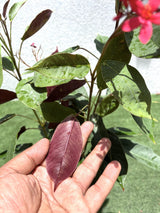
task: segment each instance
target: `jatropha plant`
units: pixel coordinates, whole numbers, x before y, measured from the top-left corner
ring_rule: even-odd
[[[121,163],[122,169],[118,181],[123,189],[128,167],[126,153],[130,153],[135,158],[140,158],[141,161],[153,168],[160,168],[160,157],[150,149],[139,144],[134,143],[128,138],[127,143],[122,136],[128,136],[132,135],[132,131],[126,128],[106,128],[104,121],[108,115],[115,112],[120,106],[130,113],[131,116],[144,133],[155,143],[152,128],[155,119],[151,116],[151,96],[143,78],[136,68],[130,65],[130,61],[132,54],[138,57],[145,58],[156,58],[160,57],[160,41],[159,37],[160,27],[160,1],[156,0],[149,0],[147,4],[140,0],[115,0],[116,15],[113,15],[114,19],[115,29],[110,37],[98,35],[94,42],[97,49],[101,54],[99,58],[89,51],[79,46],[72,47],[62,51],[57,50],[46,58],[37,59],[41,49],[32,43],[33,54],[36,59],[36,64],[26,67],[26,75],[22,75],[21,64],[26,64],[22,52],[24,42],[44,26],[53,12],[48,9],[43,11],[35,17],[22,36],[18,53],[14,52],[12,37],[12,24],[20,8],[24,5],[26,1],[14,3],[9,9],[10,0],[5,3],[0,17],[1,27],[0,37],[2,53],[0,59],[0,85],[2,85],[3,79],[3,72],[7,72],[18,80],[15,92],[4,89],[0,89],[0,118],[1,138],[6,138],[0,142],[0,161],[1,165],[8,161],[15,155],[30,145],[41,137],[46,137],[51,139],[50,147],[48,155],[46,159],[48,173],[55,182],[55,190],[59,183],[72,174],[78,163],[80,164],[102,137],[109,137],[112,143],[112,147],[103,163],[100,173],[107,164],[112,160],[117,160]],[[87,120],[94,122],[94,129],[83,152],[82,150],[82,137],[80,128],[80,124]],[[96,58],[97,64],[93,70],[87,58],[77,53],[80,48],[86,51]],[[85,91],[88,86],[89,94]],[[138,148],[133,150],[134,145]],[[96,95],[92,91],[97,91]]]

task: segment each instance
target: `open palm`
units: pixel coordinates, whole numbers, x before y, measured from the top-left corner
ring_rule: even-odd
[[[103,203],[106,197],[110,191],[118,176],[121,168],[119,163],[116,161],[111,162],[106,168],[100,178],[94,185],[90,186],[103,160],[111,145],[108,139],[103,138],[97,145],[95,148],[79,167],[78,167],[72,176],[61,182],[54,193],[54,183],[48,175],[45,164],[45,158],[49,148],[49,142],[47,139],[43,139],[30,148],[21,153],[6,164],[0,168],[0,212],[19,212],[28,213],[41,212],[45,213],[52,212],[60,213],[69,212],[77,212],[82,213],[93,212],[97,212]],[[93,124],[90,122],[86,122],[81,126],[84,142],[84,146],[93,128]]]

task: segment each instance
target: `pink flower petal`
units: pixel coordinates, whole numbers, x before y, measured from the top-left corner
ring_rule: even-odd
[[[160,25],[160,13],[155,13],[157,14],[153,14],[150,20],[153,24],[155,24]]]
[[[147,21],[142,25],[139,36],[140,41],[144,44],[148,43],[151,37],[153,32],[152,23],[149,21]]]
[[[128,0],[121,0],[119,1],[123,2],[124,5],[127,9],[128,5]]]
[[[129,32],[133,30],[141,25],[139,18],[140,17],[134,17],[132,18],[127,20],[123,23],[122,27],[122,31],[127,32]]]
[[[130,4],[131,7],[133,11],[137,13],[139,16],[141,14],[144,9],[144,3],[143,5],[142,1],[138,0],[129,0]]]
[[[160,5],[160,0],[149,0],[148,4],[149,4],[152,9],[152,11],[156,11]]]

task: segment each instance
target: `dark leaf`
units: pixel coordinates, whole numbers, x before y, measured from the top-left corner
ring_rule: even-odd
[[[25,126],[22,126],[20,130],[17,135],[17,140],[21,135],[22,134],[27,130]]]
[[[17,154],[23,151],[33,145],[32,143],[27,143],[23,144],[20,144],[16,145],[15,152]]]
[[[42,28],[49,19],[52,13],[52,11],[48,9],[41,12],[41,13],[37,15],[35,19],[33,20],[28,28],[21,39],[24,40],[25,40],[32,36],[33,35]]]
[[[2,12],[4,18],[6,18],[6,14],[9,2],[11,1],[9,0],[4,4],[3,10],[3,14]]]
[[[98,35],[94,41],[96,45],[97,50],[101,53],[102,53],[103,48],[108,39],[108,37],[106,36]]]
[[[112,132],[108,130],[108,135],[112,143],[111,149],[110,149],[109,153],[105,159],[106,160],[108,161],[109,158],[109,161],[115,160],[119,161],[122,167],[120,174],[120,176],[128,174],[127,173],[128,169],[128,165],[126,157],[123,149],[121,143],[120,139],[117,136],[117,135]]]
[[[76,118],[73,116],[69,116],[60,124],[58,126],[55,131],[51,140],[49,151],[46,159],[47,169],[48,172],[51,178],[54,182],[54,189],[55,191],[58,185],[58,184],[67,178],[70,177],[76,168],[81,155],[82,147],[82,143],[83,143],[81,130],[80,125]]]
[[[105,158],[105,164],[107,165],[110,161],[115,160],[119,161],[121,165],[122,169],[120,174],[119,179],[122,179],[122,176],[126,176],[127,175],[128,167],[127,158],[126,160],[125,154],[120,142],[119,138],[113,133],[107,129],[106,129],[102,119],[100,116],[96,115],[92,115],[91,120],[94,124],[94,128],[93,132],[92,143],[93,148],[101,138],[106,137],[110,139],[112,144],[111,148],[109,152]],[[119,182],[119,183],[123,190],[124,188],[124,182]],[[123,178],[124,180],[124,177]]]
[[[106,88],[108,88],[107,87],[104,80],[103,79],[102,75],[101,66],[104,62],[104,61],[109,60],[115,60],[123,62],[128,64],[130,60],[131,56],[131,54],[129,50],[125,40],[124,33],[121,31],[119,31],[117,35],[112,36],[105,44],[103,48],[101,56],[99,60],[99,63],[97,67],[97,73],[98,71],[97,80],[98,88],[102,90]]]
[[[16,93],[13,92],[8,90],[0,89],[0,104],[7,102],[16,98],[17,98]]]
[[[74,114],[75,112],[74,110],[68,107],[66,107],[56,102],[43,102],[41,105],[41,107],[42,113],[45,119],[46,120],[52,122],[60,122],[64,119],[71,114]]]
[[[84,85],[87,82],[84,80],[72,80],[68,83],[56,86],[48,87],[47,88],[47,94],[48,98],[44,101],[47,102],[52,102],[56,100],[60,100],[61,99],[70,93]]]
[[[12,61],[9,57],[2,57],[2,63],[3,69],[8,69],[6,70],[14,71],[14,65]]]
[[[11,119],[17,115],[14,114],[8,114],[4,116],[5,117],[0,118],[0,124],[1,124]]]

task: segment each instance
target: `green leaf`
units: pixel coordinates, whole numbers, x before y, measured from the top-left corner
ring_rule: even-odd
[[[119,104],[119,102],[113,97],[115,96],[110,95],[108,96],[107,96],[104,98],[102,100],[98,106],[96,110],[96,114],[97,114],[102,117],[103,117],[113,112],[118,108]]]
[[[129,50],[125,40],[124,33],[121,31],[119,31],[118,34],[111,37],[108,40],[104,46],[101,56],[98,63],[97,70],[97,80],[98,88],[101,89],[101,90],[106,88],[106,85],[104,81],[103,80],[102,75],[101,66],[104,62],[106,60],[114,60],[124,62],[127,64],[129,63],[131,56],[131,54]]]
[[[160,56],[160,46],[157,45],[159,41],[155,42],[156,40],[159,36],[159,31],[154,35],[153,36],[147,44],[142,44],[139,39],[139,29],[137,29],[133,31],[128,33],[125,33],[125,36],[128,47],[132,54],[133,54],[138,57],[143,58],[159,58]]]
[[[49,19],[52,13],[52,11],[48,9],[41,12],[41,13],[37,15],[33,21],[31,22],[30,26],[29,26],[24,34],[21,39],[23,40],[23,41],[27,39],[33,35],[43,27]]]
[[[63,84],[68,82],[75,78],[77,78],[81,79],[85,77],[89,71],[90,69],[90,65],[87,59],[84,57],[80,55],[74,55],[66,53],[59,53],[61,54],[56,54],[49,57],[45,59],[40,61],[39,63],[28,69],[28,70],[32,70],[36,71],[34,77],[34,83],[36,87],[42,87],[53,86]]]
[[[153,143],[156,143],[155,140],[154,136],[153,131],[154,122],[153,119],[147,119],[133,115],[132,116],[133,118],[142,131],[146,134]]]
[[[0,124],[1,124],[11,119],[17,115],[14,114],[8,114],[4,116],[5,117],[0,118]]]
[[[151,119],[150,111],[151,105],[151,96],[143,78],[138,71],[134,68],[132,66],[126,65],[122,62],[110,61],[106,61],[104,65],[103,63],[102,69],[102,73],[104,81],[107,82],[108,87],[115,97],[123,107],[125,109],[136,116],[149,118]]]
[[[1,43],[0,46],[0,88],[3,82],[3,72],[2,63],[1,50]]]
[[[9,13],[9,18],[11,22],[12,22],[15,17],[20,9],[25,3],[27,0],[19,2],[12,4],[14,5],[10,8]]]
[[[19,101],[11,101],[0,105],[0,116],[1,120],[5,118],[7,119],[8,117],[8,120],[7,120],[0,125],[1,138],[0,149],[0,166],[1,166],[15,156],[16,146],[22,142],[28,144],[29,143],[35,143],[44,136],[41,135],[41,130],[39,129],[39,125],[33,112],[30,108],[27,107]],[[22,126],[25,126],[27,130],[28,129],[33,130],[34,134],[29,135],[29,130],[28,131],[28,135],[25,134],[23,138],[20,138],[24,135],[22,134],[19,139],[23,139],[22,140],[18,142],[17,139],[17,135]],[[12,115],[16,115],[13,118]]]
[[[113,160],[118,160],[120,163],[122,168],[121,171],[120,176],[125,176],[127,175],[128,167],[127,158],[126,160],[125,154],[120,141],[119,139],[114,133],[107,129],[106,128],[101,117],[96,115],[92,115],[91,119],[92,123],[93,121],[94,127],[92,134],[93,134],[92,141],[92,150],[93,148],[101,138],[105,137],[110,139],[112,143],[112,144],[111,148],[109,152],[105,158],[105,160],[104,160],[106,164]],[[124,187],[124,183],[123,181],[123,186],[121,182],[120,185],[123,189]]]
[[[19,82],[16,88],[16,91],[18,99],[24,104],[29,107],[36,110],[36,109],[40,107],[40,105],[47,97],[47,93],[46,88],[36,88],[32,82],[32,78],[27,78],[29,79],[24,79]]]
[[[126,153],[128,154],[139,161],[140,162],[151,168],[155,170],[160,171],[160,156],[153,152],[154,151],[150,148],[149,147],[138,144],[126,139],[121,139],[121,142]]]
[[[151,38],[154,43],[160,48],[160,39],[159,35],[160,31],[160,26],[158,25],[153,25],[153,33],[152,38]]]
[[[75,111],[72,109],[64,106],[56,102],[43,102],[41,105],[41,107],[42,113],[44,117],[47,121],[54,122],[60,122],[65,118],[71,114],[75,114]]]
[[[107,36],[97,35],[96,39],[94,41],[96,45],[97,50],[101,53],[102,53],[103,48],[108,39],[108,37]]]
[[[14,65],[10,57],[2,57],[2,61],[3,69],[9,70],[10,71],[14,71]]]
[[[72,53],[76,51],[81,47],[77,45],[77,46],[72,47],[67,49],[61,52],[64,53]]]

